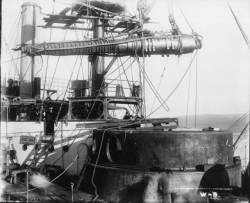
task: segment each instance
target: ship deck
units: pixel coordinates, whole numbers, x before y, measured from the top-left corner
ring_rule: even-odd
[[[28,192],[28,201],[33,202],[51,202],[55,201],[64,202],[72,202],[72,197],[71,190],[63,187],[57,184],[52,184],[45,189],[39,189],[37,188],[33,190],[33,188],[28,189],[33,191]],[[4,190],[2,194],[2,200],[0,201],[11,201],[9,202],[18,201],[27,201],[26,194],[27,196],[27,190],[26,185],[22,183],[13,184],[7,183],[9,182],[4,181],[5,186]],[[74,192],[73,197],[73,201],[79,202],[91,202],[94,198],[94,196],[80,191],[76,192]]]
[[[28,201],[26,201],[27,194],[26,191],[26,187],[23,183],[11,184],[5,181],[4,180],[5,187],[4,192],[3,190],[1,201],[11,202],[15,201],[38,202],[55,202],[53,201],[62,202],[105,202],[105,201],[99,199],[95,201],[95,196],[90,194],[79,191],[74,193],[73,197],[73,201],[72,200],[72,195],[70,189],[65,188],[57,184],[52,184],[45,189],[34,189],[28,193]],[[228,203],[226,202],[235,203],[248,203],[249,201],[248,197],[239,196],[235,196],[227,194],[225,196],[216,198],[206,197],[200,199],[194,202],[199,203]]]

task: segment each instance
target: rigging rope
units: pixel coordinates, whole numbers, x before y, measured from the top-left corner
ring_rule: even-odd
[[[80,74],[80,72],[82,65],[83,54],[82,56],[81,54],[80,58],[80,62],[79,66],[76,77],[76,79],[77,81]]]
[[[250,44],[246,34],[245,33],[239,21],[230,5],[228,1],[227,2],[228,6],[232,14],[239,29],[241,33],[248,48],[250,51]]]
[[[146,72],[144,74],[145,80],[146,80],[148,84],[155,96],[162,105],[164,109],[168,112],[169,111],[169,107],[167,106],[166,102],[164,102],[163,98],[161,96],[154,86],[150,79],[149,78]],[[141,68],[141,65],[139,59],[138,61],[138,57],[137,56],[137,61],[139,65],[140,70],[143,71]]]
[[[196,58],[196,65],[195,70],[196,74],[195,79],[195,123],[194,127],[196,128],[197,124],[197,114],[198,98],[198,53],[197,51]]]
[[[42,101],[42,109],[44,104],[44,99],[46,86],[47,74],[48,70],[49,56],[47,56],[46,64],[45,73],[44,85],[43,90],[44,88],[42,99],[43,103]],[[50,28],[49,42],[51,42],[52,34],[52,28]],[[55,0],[53,0],[53,7],[52,12],[54,15],[55,5]]]
[[[66,171],[67,173],[67,171],[74,163],[77,159],[78,157],[78,155],[76,155],[73,160],[60,174],[50,181],[48,182],[51,183],[52,183],[62,176]],[[29,191],[25,190],[27,191],[23,191],[17,192],[19,191],[15,192],[9,192],[9,194],[20,194],[30,192],[35,190],[36,189],[41,189],[38,187],[34,187],[34,188],[27,190]]]
[[[118,70],[119,74],[119,84],[122,85],[122,78],[121,78],[124,73],[123,72],[121,73],[120,67]],[[117,60],[117,64],[118,66],[118,62]]]
[[[12,61],[15,66],[15,70],[17,75],[20,76],[19,69],[18,71],[17,63],[14,62],[14,57],[13,56],[11,52],[9,51],[12,49],[10,49],[6,39],[4,35],[2,34],[3,39],[7,50],[8,50],[9,54],[13,60],[13,61]]]
[[[2,61],[2,63],[6,63],[13,62],[13,60],[19,60],[23,58],[28,57],[28,55],[24,55],[19,57],[18,57],[5,60],[6,61]]]
[[[55,69],[53,73],[51,83],[49,87],[49,89],[51,89],[55,75],[55,74],[57,70],[58,66],[61,56],[59,56],[57,60]],[[63,40],[65,40],[67,35],[68,30],[66,30],[64,34],[64,36]]]
[[[193,34],[194,32],[194,31],[190,23],[186,17],[183,11],[180,7],[178,7],[181,13],[185,20],[185,21],[192,32]]]
[[[153,112],[148,115],[151,115],[160,109],[163,104],[168,101],[171,96],[173,95],[180,85],[184,79],[186,75],[191,67],[193,61],[197,53],[197,50],[191,59],[190,63],[187,68],[183,75],[178,82],[174,88],[170,93],[165,100],[164,99],[162,103],[160,103],[160,104]]]
[[[120,64],[117,68],[107,75],[108,78],[110,75],[111,75],[121,67],[121,66]],[[128,57],[122,64],[123,65],[131,58],[132,60],[132,57]]]
[[[122,66],[123,72],[124,73],[120,73],[120,72],[119,70],[119,75],[125,75],[127,83],[128,83],[129,90],[131,95],[132,95],[132,88],[130,84],[127,76],[126,71],[122,62],[121,58],[119,57],[121,65],[119,66]],[[134,113],[136,112],[128,105],[128,108]],[[122,87],[122,80],[120,76],[120,84]],[[132,71],[132,66],[131,69]]]
[[[20,11],[17,13],[19,13],[15,21],[11,27],[10,31],[11,32],[7,34],[9,35],[7,35],[9,39],[9,41],[13,41],[11,40],[15,41],[14,40],[15,34],[17,39],[18,35],[16,35],[20,32],[17,32],[16,28],[19,28],[19,24],[21,23],[21,12],[22,14],[21,10],[22,10],[21,8]]]
[[[160,90],[160,88],[163,78],[164,74],[166,70],[166,66],[164,66],[164,68],[160,76],[160,81],[159,81],[157,89]],[[156,98],[155,96],[151,107],[150,114],[153,110],[153,108],[155,104]]]
[[[124,76],[125,74],[126,80],[127,81],[129,88],[131,94],[132,92],[132,88],[130,84],[126,73],[123,65],[122,62],[121,58],[119,56],[120,63],[122,67],[123,71]]]
[[[24,78],[26,75],[31,65],[31,60],[27,67],[22,77],[22,79],[21,77],[19,82],[21,82],[25,79]]]
[[[65,97],[69,88],[71,79],[73,75],[77,62],[78,58],[78,56],[77,56],[72,70],[71,73],[70,77],[67,84],[64,94],[63,98],[62,102],[63,101],[60,105],[60,107],[56,117],[55,123],[57,123],[59,117],[60,111],[61,113],[63,103],[65,99]]]
[[[125,67],[125,73],[130,67],[131,69],[132,65],[136,60],[135,58],[127,67],[126,69]],[[122,73],[120,73],[120,74],[109,82],[109,84],[111,84],[120,77],[120,75],[124,74]],[[127,61],[127,60],[126,59],[126,61]],[[125,62],[124,61],[124,63],[125,63]],[[119,67],[120,67],[120,66],[119,65]],[[117,69],[116,68],[116,70],[117,70]]]
[[[43,58],[44,57],[40,56],[41,60],[41,68],[34,74],[36,75],[41,71],[42,71],[44,61],[43,63]]]
[[[244,119],[246,119],[244,118],[248,116],[248,112],[245,113],[233,122],[228,128],[228,130],[232,129],[234,126],[235,125],[239,122],[243,120]]]
[[[91,179],[91,182],[95,190],[95,196],[93,200],[94,203],[98,198],[100,196],[98,195],[97,188],[94,182],[94,179],[96,168],[98,164],[101,153],[103,143],[104,139],[104,137],[106,130],[104,130],[102,134],[101,142],[100,145],[96,161],[94,167]]]
[[[245,126],[236,140],[233,144],[234,145],[232,145],[235,150],[236,148],[236,146],[238,142],[244,133],[246,133],[246,131],[249,125],[249,121]]]
[[[68,144],[69,150],[72,145],[73,145],[77,138],[80,138],[76,136],[75,136],[71,143],[69,145]],[[59,160],[63,158],[64,154],[63,154],[55,160],[52,165],[56,164]],[[71,133],[71,134],[67,136],[70,137],[71,137],[76,129],[77,128],[74,128]],[[82,130],[83,131],[84,130],[80,129],[79,128],[78,133],[75,134],[80,134]],[[85,135],[82,137],[81,138],[87,137],[90,135]]]
[[[189,107],[190,93],[191,78],[191,68],[189,71],[189,76],[188,87],[187,100],[186,115],[186,129],[188,126],[188,113]]]
[[[131,67],[130,71],[131,69],[131,78],[134,84],[133,72],[133,69]],[[130,63],[132,59],[133,58],[130,58]]]

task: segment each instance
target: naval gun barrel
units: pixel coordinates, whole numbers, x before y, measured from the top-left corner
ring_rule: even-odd
[[[110,56],[139,56],[146,55],[144,56],[157,55],[179,55],[189,53],[191,53],[195,50],[201,48],[201,39],[196,35],[187,35],[181,34],[179,35],[150,36],[146,37],[134,37],[122,39],[110,39],[106,38],[90,40],[86,41],[74,41],[58,42],[44,43],[32,45],[25,45],[21,47],[21,52],[32,56],[41,55],[52,55],[56,56],[75,55],[87,55]]]

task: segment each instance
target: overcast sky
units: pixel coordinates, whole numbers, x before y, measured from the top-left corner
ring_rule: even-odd
[[[248,98],[250,66],[250,53],[232,16],[224,0],[178,0],[174,1],[168,0],[155,0],[150,14],[151,20],[158,23],[147,25],[148,28],[156,31],[169,29],[168,16],[170,12],[174,14],[177,23],[183,33],[191,33],[189,28],[179,9],[180,7],[194,30],[194,31],[203,36],[203,48],[199,51],[197,60],[198,74],[198,99],[197,114],[203,114],[205,113],[214,114],[247,113],[249,103]],[[176,56],[164,57],[159,56],[151,57],[146,59],[146,71],[157,88],[164,69],[165,68],[164,76],[162,80],[161,85],[158,89],[162,97],[166,98],[178,82],[187,67],[192,55],[193,54],[177,57]],[[17,33],[18,17],[20,10],[21,0],[2,0],[2,76],[9,74],[9,70],[12,69],[12,75],[14,70],[14,64],[3,62],[11,57],[6,46],[6,42],[11,49],[18,40]],[[160,116],[185,115],[187,110],[188,87],[190,77],[190,88],[189,113],[194,114],[195,88],[195,62],[192,69],[174,95],[169,99],[168,104],[170,108],[170,112],[166,113],[162,108],[153,115],[156,117]],[[249,39],[250,37],[250,1],[246,0],[229,0],[229,1],[245,31]],[[67,59],[60,64],[60,74],[56,75],[60,78],[67,78],[69,74],[69,70],[73,62]],[[50,13],[52,10],[52,0],[39,0],[35,2],[40,4],[44,13]],[[127,8],[131,13],[136,13],[136,2],[132,0],[126,1]],[[147,108],[149,113],[151,108],[153,95],[148,89],[147,94]],[[55,10],[59,11],[64,8],[66,0],[55,0],[56,4]],[[55,59],[51,59],[50,65],[55,64]],[[58,41],[64,38],[61,36],[57,36]],[[155,107],[159,104],[156,102]]]

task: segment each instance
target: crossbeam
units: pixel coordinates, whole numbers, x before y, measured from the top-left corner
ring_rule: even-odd
[[[46,18],[43,19],[47,21],[52,21],[54,19],[68,19],[72,20],[79,19],[96,19],[105,20],[120,21],[130,23],[140,23],[140,21],[133,18],[127,17],[122,17],[118,16],[114,17],[110,18],[112,17],[97,16],[85,15],[78,16],[72,15],[68,15],[52,14],[45,14],[50,17]]]

